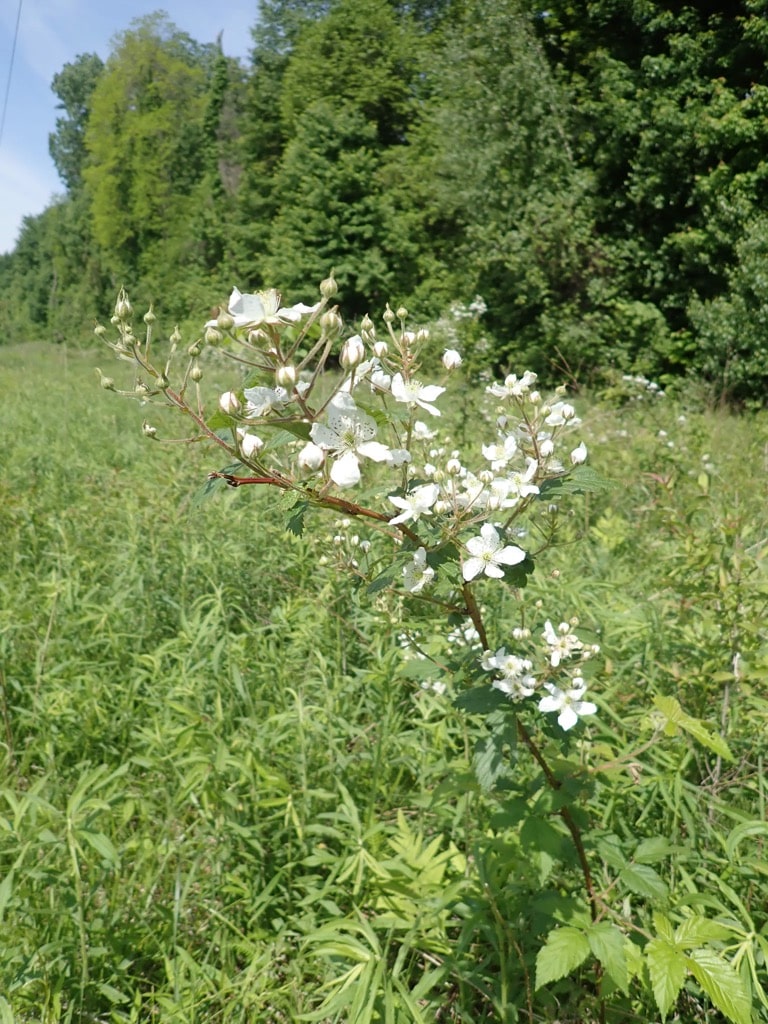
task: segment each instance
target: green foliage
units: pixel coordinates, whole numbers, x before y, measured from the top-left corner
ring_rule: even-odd
[[[324,1019],[430,1021],[447,1012],[464,1022],[599,1019],[599,991],[609,1020],[766,1020],[765,753],[765,494],[739,468],[760,460],[767,437],[764,418],[701,414],[664,398],[590,410],[588,440],[599,473],[618,486],[591,491],[571,530],[590,539],[548,551],[529,582],[525,603],[581,609],[582,629],[600,627],[605,665],[591,685],[602,707],[555,766],[561,788],[554,792],[520,752],[503,694],[460,682],[460,712],[409,669],[380,590],[376,610],[318,558],[316,512],[302,538],[283,532],[287,509],[257,489],[219,490],[198,504],[188,462],[141,439],[135,408],[93,390],[92,356],[49,347],[6,347],[0,355],[9,395],[0,415],[4,446],[0,530],[7,540],[0,580],[0,760],[0,910],[4,928],[0,1013],[10,1020],[101,1017],[128,1022],[161,1016],[181,1022]],[[602,915],[594,922],[578,886],[580,869],[560,807],[577,802]],[[501,760],[482,791],[469,766],[490,756],[489,738],[501,744]],[[426,660],[446,680],[451,647],[425,637]],[[499,622],[516,624],[518,601],[497,606]],[[559,750],[543,727],[537,740]],[[211,465],[199,461],[200,489]]]
[[[56,131],[49,136],[49,150],[60,177],[70,192],[74,191],[82,184],[82,173],[87,157],[85,134],[89,117],[92,94],[104,69],[103,61],[95,54],[80,54],[73,63],[69,63],[53,78],[52,89],[61,102],[56,106],[66,114],[56,120]]]

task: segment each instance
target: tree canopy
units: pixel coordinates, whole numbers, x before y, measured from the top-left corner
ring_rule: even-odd
[[[486,310],[479,324],[487,360],[503,370],[525,364],[544,374],[567,371],[575,383],[589,383],[617,371],[654,375],[663,381],[693,375],[708,382],[716,395],[736,402],[764,400],[768,375],[763,255],[768,246],[766,113],[768,109],[768,17],[761,2],[690,4],[656,0],[554,0],[545,7],[530,0],[261,0],[249,62],[228,59],[216,43],[198,44],[160,14],[139,19],[117,36],[107,61],[82,53],[53,78],[61,112],[49,147],[67,193],[42,214],[25,220],[16,251],[0,260],[0,320],[3,338],[71,336],[75,303],[82,323],[109,304],[111,289],[125,281],[145,300],[160,300],[171,317],[196,320],[232,287],[278,286],[293,299],[306,298],[333,267],[340,280],[342,311],[352,318],[391,298],[429,319],[481,296]]]

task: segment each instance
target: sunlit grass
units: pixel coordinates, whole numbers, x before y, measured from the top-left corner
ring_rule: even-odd
[[[98,389],[94,354],[44,347],[0,349],[0,534],[4,544],[0,570],[0,900],[4,937],[0,963],[0,1021],[293,1021],[326,1005],[318,1019],[373,1019],[430,1020],[494,1021],[518,984],[513,915],[528,883],[512,877],[501,889],[509,907],[491,906],[476,873],[509,873],[511,862],[526,862],[532,885],[543,868],[508,824],[490,825],[491,802],[470,783],[475,726],[404,673],[390,609],[373,605],[320,560],[323,547],[285,533],[278,500],[253,488],[198,501],[211,464],[202,451],[193,458],[141,437],[142,409]],[[757,818],[764,812],[762,767],[768,649],[762,629],[767,599],[766,422],[692,410],[668,400],[653,407],[584,407],[592,463],[613,485],[584,503],[539,569],[526,600],[541,598],[551,616],[577,614],[603,647],[604,668],[595,691],[602,710],[589,732],[608,760],[621,758],[639,739],[625,722],[648,706],[651,692],[670,693],[726,736],[739,757],[728,767],[677,740],[633,769],[654,782],[641,792],[631,770],[611,798],[653,835],[688,821],[694,845],[716,849],[711,830],[738,811]],[[370,1001],[338,980],[356,962]],[[749,873],[730,882],[755,909]],[[601,805],[599,787],[593,805],[613,829],[616,810]],[[427,896],[429,916],[409,917]],[[481,980],[483,962],[499,990]]]

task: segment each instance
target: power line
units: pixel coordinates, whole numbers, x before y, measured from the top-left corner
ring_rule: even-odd
[[[0,146],[2,141],[10,91],[16,48],[18,39],[20,22],[23,4],[23,0],[19,0],[15,27],[5,92],[2,110],[0,117]]]

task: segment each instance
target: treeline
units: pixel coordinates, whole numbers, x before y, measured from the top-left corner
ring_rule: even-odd
[[[0,258],[0,339],[82,338],[94,317],[103,318],[123,282],[139,304],[153,301],[166,317],[199,324],[232,287],[278,286],[288,301],[306,300],[332,267],[341,285],[340,304],[348,318],[403,302],[422,320],[452,316],[481,360],[500,368],[526,367],[587,383],[613,372],[642,373],[660,380],[689,376],[707,381],[715,395],[736,402],[764,402],[768,370],[768,6],[763,0],[687,4],[649,0],[553,0],[546,5],[522,0],[261,0],[248,66],[226,57],[219,45],[194,42],[160,14],[139,20],[118,37],[106,64],[93,54],[80,55],[53,78],[61,113],[49,145],[66,193],[40,215],[25,219],[15,252]]]

